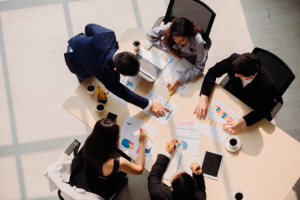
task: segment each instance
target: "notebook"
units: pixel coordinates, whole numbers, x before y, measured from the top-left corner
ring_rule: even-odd
[[[178,171],[180,172],[184,171],[192,176],[192,170],[190,169],[190,165],[192,162],[196,162],[200,164],[202,158],[198,156],[195,156],[174,151],[174,153],[171,159],[163,176],[164,179],[168,179],[170,180],[173,175]]]

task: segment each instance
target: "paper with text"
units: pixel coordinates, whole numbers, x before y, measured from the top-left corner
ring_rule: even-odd
[[[167,77],[170,73],[172,69],[173,69],[180,59],[167,52],[162,50],[158,50],[155,54],[158,58],[162,59],[167,65],[164,69],[163,71],[157,79],[160,84],[163,84],[167,78]]]
[[[120,136],[123,138],[121,138],[118,146],[120,150],[121,150],[129,154],[135,158],[136,158],[139,150],[139,140],[140,126],[143,126],[143,121],[135,117],[130,117],[130,115],[128,115],[120,131]],[[147,123],[145,123],[144,127],[145,127],[149,136],[154,142],[154,143],[148,138],[147,137],[145,152],[145,162],[147,163],[149,160],[157,145],[157,143],[154,139],[158,131],[158,128],[154,126]]]
[[[173,68],[171,72],[168,76],[165,81],[167,84],[170,83],[171,83],[175,80],[173,79],[178,79],[179,75],[184,71],[193,66],[189,61],[184,58],[182,58],[178,64]],[[188,82],[186,83],[182,83],[178,84],[177,89],[176,87],[176,92],[180,93],[178,94],[183,94],[189,86],[191,83],[192,82]]]
[[[134,91],[137,86],[139,83],[141,79],[141,77],[137,75],[132,77],[133,76],[126,76],[120,75],[120,83],[122,84],[132,91]],[[108,95],[110,97],[114,99],[124,105],[126,104],[126,101],[112,93],[111,91]]]
[[[194,122],[184,121],[180,121],[177,121],[176,138],[177,139],[182,139],[177,145],[176,151],[179,151],[186,154],[194,155],[198,155],[199,149],[200,137],[200,133],[198,132],[193,128]]]
[[[170,120],[177,110],[178,108],[178,106],[174,104],[170,101],[167,104],[167,99],[164,98],[160,95],[151,90],[150,90],[148,94],[144,97],[147,99],[152,101],[153,102],[159,102],[163,104],[163,106],[170,110],[170,112],[165,112],[163,115],[157,116],[149,109],[144,109],[143,112],[147,114],[159,122],[166,126]]]

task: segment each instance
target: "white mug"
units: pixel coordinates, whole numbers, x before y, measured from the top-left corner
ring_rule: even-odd
[[[139,51],[141,43],[140,42],[136,37],[133,41],[133,48],[135,51]],[[138,45],[135,45],[135,43],[138,43]]]
[[[86,89],[89,94],[92,95],[95,93],[95,88],[94,83],[93,81],[91,84],[87,85]],[[88,87],[90,87],[91,85],[94,89],[94,90],[90,91],[89,92]]]
[[[106,106],[102,103],[100,103],[96,106],[96,110],[101,113],[102,112],[104,111],[105,107]],[[100,107],[101,108],[103,106],[102,110],[97,107]]]

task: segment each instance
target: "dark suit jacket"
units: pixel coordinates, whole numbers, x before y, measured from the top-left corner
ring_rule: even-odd
[[[223,60],[210,69],[206,75],[203,83],[200,95],[203,94],[209,96],[214,86],[216,78],[221,76],[227,72],[230,79],[224,88],[226,89],[250,107],[254,110],[248,114],[243,117],[248,125],[249,126],[266,117],[270,114],[275,105],[274,101],[277,96],[277,92],[274,86],[274,81],[270,73],[262,66],[258,72],[255,78],[244,88],[242,84],[242,79],[235,77],[235,74],[232,70],[232,63],[238,58],[239,54],[233,54],[228,58]]]
[[[83,79],[88,78],[93,76],[103,83],[107,89],[119,97],[126,101],[138,106],[143,109],[149,104],[148,100],[136,94],[120,83],[120,73],[115,71],[114,70],[113,57],[115,53],[119,47],[114,32],[99,25],[93,24],[88,24],[85,28],[85,34],[81,33],[70,39],[68,42],[74,52],[64,54],[66,63],[69,68],[71,72]]]
[[[162,177],[170,160],[169,158],[164,155],[160,154],[159,153],[156,162],[153,166],[149,176],[148,179],[148,188],[151,200],[172,200],[173,198],[171,190],[171,187],[169,187],[161,182]],[[197,191],[195,195],[195,200],[205,200],[206,198],[206,194],[205,189],[206,191],[205,183],[203,175],[203,172],[199,175],[193,174],[193,178],[196,180],[197,184]]]

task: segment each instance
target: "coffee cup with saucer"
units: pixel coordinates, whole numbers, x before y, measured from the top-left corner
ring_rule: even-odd
[[[241,145],[241,141],[238,136],[233,135],[229,135],[226,139],[224,145],[226,149],[230,152],[236,152],[240,149],[242,144]]]
[[[235,189],[237,190],[233,190],[230,194],[230,200],[247,200],[247,196],[245,192],[244,191],[240,189]]]

